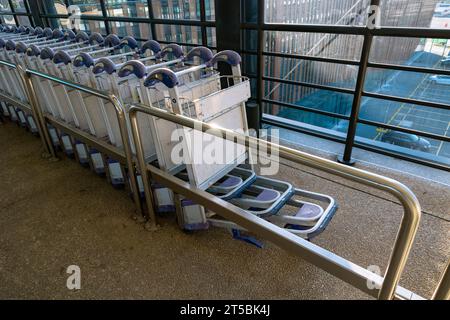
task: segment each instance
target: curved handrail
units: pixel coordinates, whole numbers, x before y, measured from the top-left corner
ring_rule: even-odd
[[[241,143],[247,147],[261,146],[269,152],[275,149],[282,158],[340,176],[344,178],[383,190],[392,194],[400,201],[404,208],[404,213],[384,278],[378,297],[380,299],[392,299],[394,295],[413,243],[418,227],[421,215],[421,208],[417,198],[411,190],[401,183],[393,179],[348,166],[326,159],[263,140],[235,132],[231,130],[216,127],[200,121],[153,107],[138,105],[131,105],[128,111],[132,125],[133,137],[138,136],[137,117],[137,113],[141,112],[176,123],[182,126],[202,131],[230,141]],[[137,153],[139,150],[138,145],[141,141],[135,141]],[[138,164],[143,162],[138,159]]]

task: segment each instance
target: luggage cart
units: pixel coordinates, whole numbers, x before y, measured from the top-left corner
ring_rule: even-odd
[[[53,61],[55,65],[55,72],[62,78],[89,86],[93,86],[91,67],[101,57],[107,56],[113,59],[125,59],[136,54],[136,50],[138,47],[137,41],[131,37],[126,37],[121,40],[115,35],[111,34],[106,37],[104,41],[105,48],[86,52],[82,52],[74,56],[70,56],[64,51],[56,51]],[[105,101],[92,95],[83,94],[75,90],[72,94],[71,98],[73,105],[78,107],[78,111],[85,120],[82,129],[101,139],[107,139],[111,140],[111,127],[107,118],[107,109],[111,107],[105,106]],[[79,159],[84,165],[88,165],[90,157],[95,172],[101,175],[105,174],[105,166],[102,155],[95,149],[91,149],[78,141],[74,141],[77,151],[80,150]],[[131,51],[118,53],[126,48],[132,49]],[[115,113],[111,109],[109,113]]]
[[[133,60],[123,63],[115,64],[111,58],[101,58],[96,61],[92,70],[95,75],[95,82],[98,88],[105,91],[111,92],[118,96],[124,103],[136,103],[143,102],[148,103],[148,98],[142,82],[144,77],[148,71],[160,65],[176,65],[183,62],[183,52],[181,47],[175,44],[171,44],[162,49],[157,42],[150,40],[145,43],[140,51],[143,56],[146,52],[152,53],[138,60]],[[113,139],[118,147],[121,147],[120,131],[113,114],[110,114],[110,122]],[[156,159],[153,145],[151,145],[147,153],[150,159]],[[145,197],[141,178],[138,174],[137,178],[140,186],[141,197]],[[120,172],[118,167],[110,167],[111,171],[120,179]],[[162,61],[169,56],[175,59],[168,61]],[[131,142],[131,147],[134,153],[134,146]],[[118,164],[112,162],[110,166]]]
[[[8,67],[3,65],[0,74],[0,82],[4,91],[13,98],[27,104],[27,96],[25,93],[21,77],[17,72],[17,69]],[[14,43],[10,39],[23,39],[32,37],[34,38],[38,37],[33,35],[37,31],[31,28],[21,27],[17,29],[18,34],[13,34],[14,38],[10,33],[8,41],[4,33],[0,35],[0,57],[9,62],[16,64],[18,63],[14,56],[14,49],[13,51]],[[31,113],[27,110],[23,110],[20,108],[9,105],[5,102],[2,102],[2,110],[3,114],[9,116],[12,121],[18,122],[20,126],[25,127],[34,134],[38,135],[38,129]],[[39,28],[37,34],[41,34],[43,30]]]
[[[49,89],[55,107],[45,111],[51,111],[54,116],[61,119],[67,123],[72,124],[76,127],[86,131],[93,131],[92,125],[90,125],[89,120],[86,116],[87,111],[84,108],[84,104],[80,97],[80,93],[76,90],[68,90],[65,86],[46,81]],[[55,67],[53,60],[56,54],[53,49],[49,47],[44,47],[41,51],[32,46],[32,50],[26,52],[33,57],[38,69],[46,73],[57,77],[61,77],[59,69]],[[99,33],[93,33],[86,41],[87,34],[80,32],[76,36],[75,41],[83,44],[74,49],[69,43],[70,48],[69,52],[91,51],[100,48],[105,42],[104,38]],[[55,136],[60,136],[62,143],[60,143],[68,156],[75,157],[74,142],[71,137],[63,133],[59,133],[51,128],[53,140],[57,140]],[[84,152],[82,160],[84,164],[88,164],[86,152]],[[57,46],[58,50],[62,49],[65,47]],[[36,57],[39,53],[39,58]]]
[[[233,156],[218,164],[195,163],[194,159],[197,153],[204,153],[204,146],[195,146],[195,138],[193,130],[178,130],[182,148],[182,163],[188,172],[180,176],[196,187],[221,196],[226,195],[228,201],[255,215],[281,225],[294,234],[310,239],[322,231],[335,213],[337,206],[334,199],[328,196],[299,189],[286,182],[259,176],[252,180],[239,184],[246,169],[240,167],[249,157],[246,148],[242,146],[237,147],[230,141],[224,142],[217,139],[215,143],[223,143],[226,150],[233,150]],[[146,86],[153,86],[159,82],[166,86],[172,102],[171,111],[228,129],[247,131],[245,112],[245,102],[250,96],[249,80],[241,77],[239,68],[240,58],[237,53],[230,51],[219,52],[208,64],[212,67],[220,61],[229,63],[233,70],[233,76],[225,76],[231,85],[204,96],[190,95],[196,99],[183,101],[179,88],[180,84],[176,73],[168,69],[158,69],[149,74],[145,82]],[[212,225],[232,229],[237,236],[237,230],[242,230],[239,226],[224,220],[210,218],[201,206],[184,199],[176,199],[178,223],[185,229],[192,230],[205,229]],[[154,119],[154,123],[159,136],[154,136],[154,141],[158,146],[158,161],[164,170],[176,174],[175,167],[181,167],[179,163],[173,163],[172,156],[174,144],[172,136],[161,137],[161,132],[166,132],[167,121]],[[311,202],[298,199],[300,197],[326,204],[325,208]],[[288,206],[297,211],[293,214],[285,212]],[[230,191],[229,186],[235,182],[235,191]],[[247,170],[247,177],[252,176],[253,170]]]
[[[199,79],[201,74],[200,69],[209,69],[204,63],[208,61],[213,57],[212,53],[209,49],[202,47],[193,48],[185,57],[181,56],[181,51],[176,46],[172,45],[162,50],[160,56],[163,57],[170,52],[174,54],[175,60],[158,63],[150,66],[145,66],[137,61],[130,61],[121,68],[118,73],[119,81],[117,84],[119,95],[125,103],[141,103],[147,105],[152,105],[156,103],[165,103],[166,96],[162,90],[150,92],[144,83],[143,75],[159,67],[171,67],[172,69],[181,73],[188,69],[192,70],[192,73],[185,72],[186,77],[180,74],[180,78],[193,87],[197,87],[191,83]],[[153,189],[156,196],[156,207],[158,212],[162,212],[175,211],[175,207],[172,194],[168,189],[158,184],[154,184]],[[157,130],[152,130],[151,117],[144,115],[140,115],[140,130],[144,135],[149,136],[157,134]],[[152,162],[157,158],[155,144],[150,140],[146,140],[144,144],[144,151],[147,162]],[[208,83],[212,83],[212,88],[217,87],[217,74],[210,72],[208,79],[204,78]],[[121,78],[126,79],[132,74],[138,75],[130,80],[135,82],[133,85],[122,85]],[[186,66],[185,62],[193,62],[194,59],[199,59],[200,65],[194,66]],[[195,79],[194,75],[199,78]],[[176,129],[175,125],[172,129]],[[202,87],[207,89],[207,86]]]

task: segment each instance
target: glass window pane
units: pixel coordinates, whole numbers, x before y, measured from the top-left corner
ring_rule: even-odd
[[[447,1],[412,0],[381,0],[381,26],[409,27],[438,28],[447,28],[448,26],[450,14]]]
[[[0,0],[0,12],[11,12],[11,7],[10,9],[9,1],[7,0]]]
[[[348,25],[365,25],[367,18],[367,12],[370,0],[323,0],[319,1],[315,0],[290,1],[282,0],[265,0],[265,21],[271,23],[307,24],[325,24]]]
[[[416,72],[369,68],[365,84],[365,90],[369,92],[385,94],[404,98],[408,98],[446,104],[450,105],[450,76],[428,74]],[[435,62],[439,64],[439,59]]]
[[[156,27],[156,36],[157,40],[180,43],[196,44],[200,45],[202,42],[201,32],[201,28],[197,26],[173,25],[164,25],[158,24],[154,27]]]
[[[28,16],[20,16],[18,15],[17,17],[19,25],[27,26],[31,26],[31,24],[30,20]]]
[[[157,19],[168,19],[191,20],[200,20],[200,0],[171,1],[167,0],[152,0],[152,5],[154,17]]]
[[[258,0],[245,0],[247,1],[242,1],[242,22],[251,23],[257,23],[258,17]]]
[[[265,46],[266,50],[271,52],[295,54],[322,57],[343,59],[359,61],[361,55],[363,40],[363,36],[322,33],[299,33],[289,32],[270,31],[264,32]]]
[[[360,118],[400,127],[417,130],[429,133],[445,136],[448,132],[450,120],[450,110],[440,109],[422,106],[413,104],[409,104],[365,97],[362,101],[361,105]],[[379,140],[381,134],[377,134],[373,140]]]
[[[375,37],[374,40],[371,51],[370,61],[378,63],[396,64],[421,67],[441,69],[450,69],[450,60],[448,56],[450,55],[450,39],[444,39],[407,38],[397,37]]]
[[[67,15],[68,13],[66,5],[64,0],[56,0],[52,1],[43,1],[43,3],[44,11],[48,14],[54,14]]]
[[[47,19],[49,26],[49,27],[54,28],[67,28],[68,26],[68,21],[67,19],[49,18]]]
[[[205,6],[206,20],[209,21],[215,21],[215,1],[213,0],[199,0],[205,2]]]
[[[80,9],[82,14],[85,15],[97,15],[101,16],[102,14],[101,6],[99,1],[93,0],[69,0],[69,4],[72,5],[77,5]]]
[[[206,27],[207,35],[207,45],[210,47],[215,47],[217,46],[216,39],[216,28],[214,27],[208,27],[207,29]]]
[[[103,21],[87,20],[81,20],[80,23],[80,30],[82,31],[93,32],[97,32],[104,35],[106,32],[105,24]]]
[[[443,164],[450,165],[450,143],[448,142],[438,140],[416,135],[393,130],[386,130],[363,124],[358,124],[356,135],[356,141],[365,144],[377,147],[399,154],[424,160]]]
[[[265,64],[264,75],[288,80],[297,81],[315,84],[326,85],[343,88],[354,89],[356,82],[358,67],[356,66],[306,60],[298,59],[274,57],[270,56],[264,56]]]
[[[147,0],[106,0],[106,8],[108,16],[115,17],[149,17],[148,4]]]
[[[15,12],[26,12],[25,1],[26,0],[15,0],[11,2],[13,3],[12,4]]]
[[[242,35],[243,49],[247,51],[254,51],[254,53],[257,49],[258,35],[258,31],[256,30],[242,30]]]
[[[245,75],[250,76],[256,76],[257,74],[257,57],[256,55],[244,54],[242,56],[243,72]]]
[[[271,100],[278,101],[310,108],[334,113],[344,115],[349,115],[351,110],[354,95],[312,88],[303,86],[279,83],[274,81],[263,81],[264,93],[264,98]],[[300,110],[295,110],[295,112],[304,112]]]
[[[332,136],[338,136],[344,139],[348,128],[348,121],[306,111],[302,111],[291,108],[280,106],[273,104],[263,103],[263,108],[264,114],[276,117],[280,121],[288,125],[305,129],[319,133]],[[288,140],[298,142],[292,139],[297,139],[294,132],[287,131],[283,134],[280,133],[280,138]]]
[[[16,25],[14,18],[12,15],[5,15],[0,17],[2,17],[3,24],[4,23],[8,25]]]
[[[152,39],[150,25],[142,23],[124,22],[110,22],[110,26],[111,32],[116,34],[121,37],[127,36],[131,36],[136,38],[145,39]]]

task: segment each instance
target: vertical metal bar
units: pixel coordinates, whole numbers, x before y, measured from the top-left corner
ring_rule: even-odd
[[[25,0],[24,3],[25,8],[27,15],[28,18],[32,27],[35,27],[36,26],[34,21],[34,17],[32,16],[32,12],[30,11],[30,7],[28,1],[29,0]]]
[[[258,64],[257,73],[257,99],[259,107],[259,119],[263,119],[263,105],[264,91],[263,78],[265,70],[265,63],[263,54],[264,48],[264,27],[265,5],[265,0],[258,0],[258,9],[257,26],[258,24],[257,31],[258,35],[257,52],[257,66]],[[259,124],[259,128],[261,128],[261,121]]]
[[[12,0],[8,0],[8,1],[10,8],[12,14],[15,22],[17,26],[19,26],[19,22],[16,13],[15,15],[15,10],[13,4],[12,5]]]
[[[47,25],[49,23],[45,24],[44,21],[41,16],[44,12],[43,13],[42,3],[38,1],[27,1],[28,9],[32,16],[34,22],[34,26],[39,26],[43,27]]]
[[[126,157],[127,165],[129,172],[131,189],[134,201],[136,206],[139,213],[144,214],[140,200],[139,189],[136,177],[132,151],[131,152],[130,138],[128,133],[128,129],[125,112],[125,109],[120,100],[114,95],[110,94],[108,99],[113,105],[115,109],[116,114],[119,125],[120,132]]]
[[[46,122],[39,102],[37,96],[30,74],[19,65],[16,65],[17,69],[20,75],[24,85],[24,88],[28,97],[30,106],[31,106],[33,114],[36,120],[36,124],[38,128],[41,140],[44,148],[48,155],[54,158],[57,158],[56,152],[55,152],[51,138],[49,134],[46,126]]]
[[[110,29],[108,16],[105,3],[105,0],[100,0],[100,4],[102,12],[103,22],[104,20],[106,34],[110,34]]]
[[[141,138],[139,132],[139,128],[138,121],[136,113],[129,113],[129,116],[131,124],[131,129],[134,143],[136,151],[137,164],[138,170],[141,175],[143,184],[146,203],[147,209],[147,215],[149,219],[150,230],[155,230],[158,228],[154,208],[153,200],[153,196],[147,168],[145,160],[144,151]]]
[[[352,160],[352,152],[354,145],[360,109],[363,91],[368,67],[367,65],[369,61],[370,53],[373,40],[373,36],[370,31],[368,24],[367,23],[359,66],[353,102],[351,112],[344,152],[343,156],[338,156],[338,161],[343,164],[350,165],[354,165],[354,160]],[[380,0],[371,0],[370,5],[379,7],[380,3]],[[368,19],[369,24],[369,18]]]
[[[433,295],[432,299],[435,300],[450,300],[450,260],[447,265],[446,269],[443,273],[443,274]]]
[[[156,28],[155,29],[154,18],[154,13],[153,9],[152,0],[147,0],[149,12],[149,23],[151,28],[152,38],[153,40],[157,41]]]
[[[201,27],[202,41],[202,45],[206,47],[207,45],[208,47],[207,34],[207,29],[205,25],[206,21],[206,17],[205,0],[200,0],[200,17]]]

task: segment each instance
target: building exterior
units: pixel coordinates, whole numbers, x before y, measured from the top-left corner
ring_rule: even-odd
[[[294,0],[290,1],[278,0],[266,0],[265,17],[266,22],[298,24],[317,24],[358,26],[366,24],[369,11],[370,0]],[[358,61],[360,57],[363,40],[362,36],[355,35],[281,32],[282,31],[270,31],[265,34],[265,49],[271,52],[284,53],[351,60]],[[358,67],[350,65],[341,65],[322,62],[274,57],[266,57],[266,75],[301,82],[331,85],[346,88],[354,88]],[[392,1],[384,0],[380,8],[381,26],[388,26],[429,27],[438,0],[398,0]],[[420,39],[414,38],[375,38],[371,52],[371,61],[402,64],[411,57],[419,44]],[[297,104],[301,99],[314,93],[317,89],[293,85],[270,82],[264,82],[264,94],[267,99]],[[335,98],[332,104],[319,106],[329,111],[345,114],[349,112],[351,105],[351,98],[342,93]],[[265,112],[277,115],[280,107],[270,106]],[[315,119],[324,119],[315,115],[310,115],[302,120],[313,123]]]

